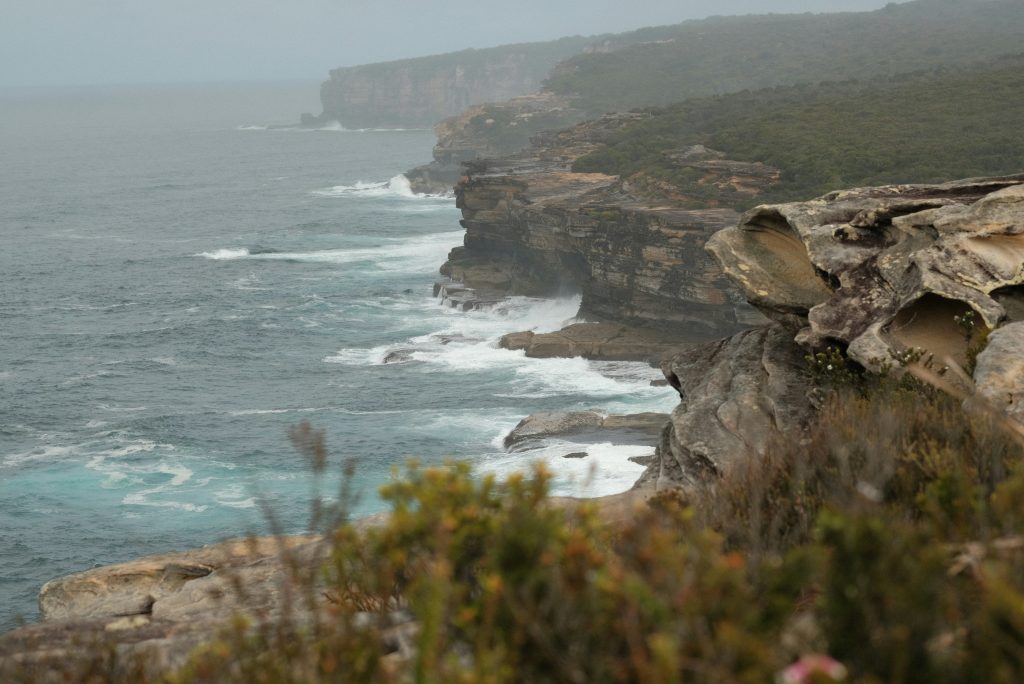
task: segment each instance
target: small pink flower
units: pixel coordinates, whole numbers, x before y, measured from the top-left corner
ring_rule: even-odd
[[[847,670],[844,665],[826,655],[813,654],[804,656],[794,663],[780,672],[777,678],[778,684],[811,684],[816,681],[814,675],[824,675],[834,682],[841,682],[846,680]]]

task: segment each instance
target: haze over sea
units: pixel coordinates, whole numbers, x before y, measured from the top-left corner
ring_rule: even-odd
[[[453,200],[412,195],[400,172],[429,159],[433,132],[275,129],[313,107],[316,83],[295,84],[0,92],[0,554],[0,631],[36,616],[35,596],[42,582],[60,575],[167,550],[188,548],[268,528],[256,499],[266,498],[289,532],[302,532],[308,517],[312,476],[287,442],[287,427],[305,419],[326,430],[334,459],[357,458],[358,515],[383,509],[375,491],[409,456],[436,463],[448,456],[470,459],[483,469],[507,473],[541,457],[558,467],[560,493],[598,495],[627,489],[642,469],[626,459],[651,450],[551,441],[528,453],[504,454],[500,439],[525,415],[534,411],[597,408],[611,412],[671,410],[674,392],[649,386],[657,371],[637,364],[531,359],[496,347],[500,334],[523,329],[554,330],[575,315],[578,300],[514,300],[492,311],[460,313],[432,298],[432,285],[449,249],[463,240]],[[393,365],[381,362],[393,350],[411,350],[411,360]],[[591,458],[567,461],[561,455],[586,449]]]

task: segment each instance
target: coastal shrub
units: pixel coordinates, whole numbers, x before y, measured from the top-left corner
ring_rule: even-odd
[[[388,524],[361,533],[346,525],[335,532],[322,593],[331,600],[306,629],[257,629],[240,622],[221,642],[202,651],[174,681],[306,682],[311,681],[528,682],[762,682],[782,664],[766,637],[780,628],[789,605],[763,611],[757,585],[749,583],[742,555],[722,552],[720,535],[695,525],[693,513],[676,498],[666,497],[642,511],[623,528],[606,526],[593,505],[559,506],[547,497],[551,476],[543,468],[499,482],[492,477],[473,478],[467,465],[453,464],[447,468],[411,469],[381,493],[393,508]],[[398,612],[416,618],[410,658],[387,664],[387,626]]]
[[[550,498],[551,473],[541,467],[501,480],[457,463],[427,468],[411,464],[381,491],[392,512],[376,525],[341,522],[329,530],[321,552],[285,554],[290,582],[282,614],[241,614],[177,672],[157,676],[141,667],[127,680],[103,658],[96,663],[111,681],[160,681],[166,684],[322,682],[709,682],[1004,683],[1024,681],[1024,479],[1020,442],[984,409],[966,413],[958,400],[937,391],[886,382],[868,391],[856,387],[834,392],[802,437],[772,443],[763,458],[749,458],[705,491],[662,491],[624,519],[601,514],[604,502]],[[316,469],[328,462],[322,433],[301,425],[291,432],[293,442]],[[105,681],[79,671],[62,681]]]
[[[949,540],[982,539],[991,537],[1005,521],[1010,507],[1004,505],[998,517],[992,511],[992,496],[1021,458],[1021,445],[988,411],[965,412],[959,400],[906,376],[864,379],[850,385],[843,369],[844,383],[829,396],[811,426],[796,440],[791,435],[774,441],[762,457],[743,460],[712,487],[696,495],[694,505],[705,524],[724,533],[730,546],[755,556],[777,554],[812,540],[821,510],[853,512],[884,510],[889,519],[921,521],[934,526]]]
[[[381,492],[393,511],[385,525],[362,531],[343,525],[333,533],[331,555],[319,580],[324,601],[311,627],[259,631],[241,627],[201,655],[176,681],[659,682],[769,682],[796,658],[831,656],[855,682],[1012,682],[1024,674],[1024,539],[1019,537],[1024,506],[1024,474],[1019,443],[983,413],[965,413],[957,401],[939,392],[915,392],[893,384],[868,394],[855,391],[835,393],[802,440],[774,444],[765,457],[728,472],[705,494],[661,493],[626,521],[611,525],[602,518],[598,501],[568,504],[548,497],[551,474],[542,468],[501,482],[491,476],[475,477],[467,465],[409,469]],[[397,614],[409,627],[409,650],[398,654],[389,642]]]

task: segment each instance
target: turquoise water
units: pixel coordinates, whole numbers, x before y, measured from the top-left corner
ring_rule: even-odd
[[[521,329],[555,330],[575,315],[578,301],[513,299],[490,312],[458,313],[432,298],[432,284],[448,250],[463,239],[452,199],[412,195],[399,172],[429,159],[432,132],[267,129],[313,107],[304,100],[316,84],[0,94],[0,540],[0,629],[35,616],[35,596],[42,582],[68,572],[268,529],[257,500],[266,499],[289,531],[303,531],[308,516],[312,480],[287,441],[287,427],[305,419],[326,431],[334,460],[356,458],[357,515],[381,510],[375,489],[409,456],[433,463],[449,456],[473,460],[482,469],[510,472],[539,457],[557,466],[561,492],[592,495],[625,490],[642,470],[626,458],[649,450],[589,444],[590,459],[569,462],[560,456],[581,447],[554,440],[527,454],[504,454],[500,439],[521,417],[533,411],[596,408],[612,411],[670,410],[674,392],[649,386],[656,371],[634,364],[532,359],[495,347],[500,334]],[[412,353],[405,363],[381,363],[395,349]]]

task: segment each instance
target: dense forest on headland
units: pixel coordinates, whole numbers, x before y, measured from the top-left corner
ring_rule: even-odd
[[[722,94],[772,86],[899,74],[949,64],[964,64],[1019,51],[1024,30],[1024,4],[1016,0],[914,0],[872,12],[718,17],[640,31],[629,44],[615,51],[580,54],[563,62],[546,82],[546,89],[574,97],[577,106],[591,113],[627,110],[637,107],[666,105],[692,97]]]
[[[450,147],[457,160],[450,174],[458,178],[457,162],[477,156],[494,157],[513,154],[527,147],[532,137],[545,131],[559,129],[611,112],[653,107],[670,107],[690,100],[783,87],[797,88],[789,97],[798,101],[819,83],[830,85],[836,94],[877,87],[888,78],[895,89],[939,69],[986,68],[988,62],[1024,50],[1024,3],[1014,0],[916,0],[870,12],[722,17],[648,29],[597,40],[586,53],[577,55],[557,65],[543,87],[548,98],[540,103],[498,102],[473,108],[473,116],[448,127],[440,148]],[[964,117],[984,105],[989,95],[979,88],[972,109],[964,109]],[[774,103],[786,95],[773,94],[769,99]]]
[[[936,182],[954,178],[1020,172],[1024,157],[1024,55],[1001,58],[974,68],[947,68],[864,81],[832,82],[743,92],[721,96],[693,99],[665,108],[649,110],[650,116],[617,133],[604,147],[576,161],[574,170],[632,176],[639,173],[667,182],[695,200],[743,204],[743,197],[723,195],[721,189],[700,183],[702,173],[676,162],[671,153],[698,143],[725,153],[731,160],[764,162],[781,170],[780,182],[756,201],[786,201],[815,196],[836,188],[904,182]]]

